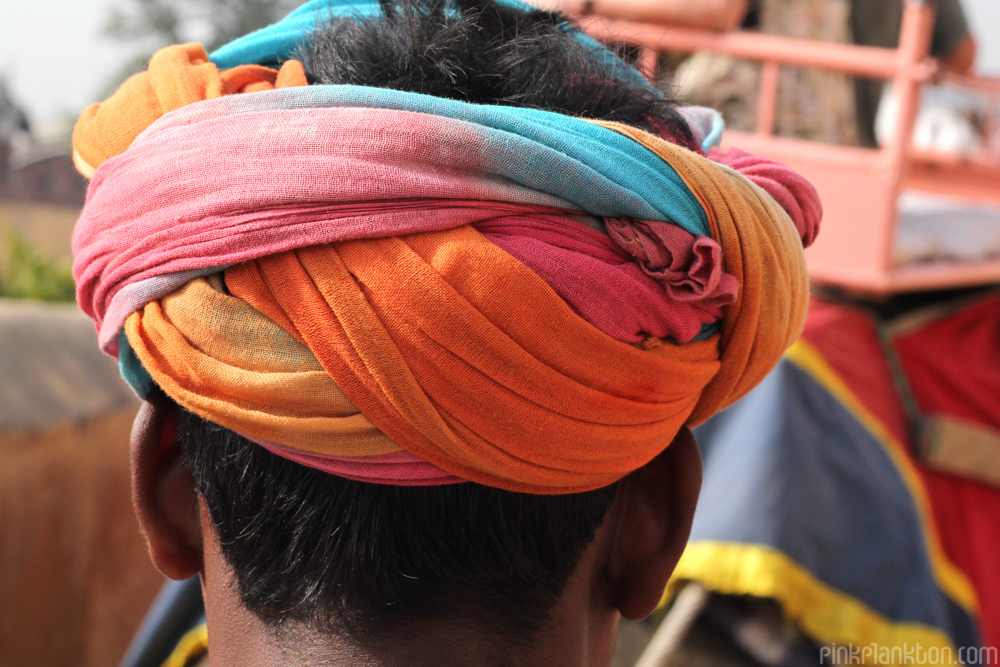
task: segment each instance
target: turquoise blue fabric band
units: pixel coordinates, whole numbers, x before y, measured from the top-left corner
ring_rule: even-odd
[[[227,68],[245,64],[275,65],[291,58],[295,50],[318,25],[335,18],[370,18],[382,15],[381,6],[377,0],[311,0],[289,14],[281,21],[239,38],[221,47],[210,55],[210,60],[220,67]],[[572,31],[580,42],[593,49],[610,69],[629,81],[653,88],[636,69],[626,63],[595,40],[567,24],[567,30]],[[519,0],[497,0],[498,5],[526,12],[537,9]]]
[[[514,183],[557,197],[575,209],[600,217],[627,217],[671,222],[695,235],[711,236],[708,217],[700,201],[672,167],[646,147],[618,133],[582,119],[539,109],[477,104],[392,89],[345,85],[311,85],[243,95],[231,95],[192,105],[162,117],[135,141],[138,146],[149,133],[162,132],[171,125],[198,123],[229,116],[267,112],[277,109],[364,108],[409,111],[466,123],[465,129],[479,134],[478,143],[469,148],[491,160],[489,171]]]

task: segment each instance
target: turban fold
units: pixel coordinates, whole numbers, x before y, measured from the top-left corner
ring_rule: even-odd
[[[574,493],[608,485],[654,458],[684,426],[699,423],[749,391],[774,365],[802,328],[808,294],[801,241],[819,222],[814,190],[773,166],[761,188],[734,170],[627,125],[578,119],[539,110],[476,105],[398,91],[350,86],[305,86],[300,66],[285,63],[280,72],[261,67],[237,76],[211,67],[190,44],[154,61],[161,71],[138,76],[104,105],[87,111],[73,134],[79,159],[96,169],[73,241],[79,304],[94,318],[104,350],[119,356],[125,377],[141,392],[154,382],[179,404],[290,459],[355,479],[402,484],[429,484],[465,480],[530,493]],[[162,82],[193,77],[202,84],[170,87]],[[203,99],[176,104],[193,90]],[[215,82],[240,79],[240,87]]]
[[[231,94],[253,92],[293,86],[302,86],[307,84],[301,62],[289,60],[278,70],[257,65],[243,65],[222,71],[211,61],[200,44],[187,44],[160,50],[151,58],[147,71],[130,77],[109,100],[89,106],[81,115],[73,134],[73,158],[75,166],[88,179],[93,177],[97,165],[127,149],[138,135],[162,115],[196,102]]]

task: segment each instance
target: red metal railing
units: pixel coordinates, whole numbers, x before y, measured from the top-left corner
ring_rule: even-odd
[[[903,189],[916,189],[1000,204],[1000,161],[995,154],[953,155],[913,150],[911,139],[924,84],[941,77],[963,87],[1000,97],[1000,79],[942,75],[938,63],[928,56],[934,21],[934,7],[925,0],[907,0],[898,49],[828,43],[747,32],[719,33],[686,28],[661,26],[595,17],[580,17],[581,27],[600,41],[624,43],[640,50],[639,65],[652,79],[661,52],[689,53],[704,50],[762,64],[758,101],[757,125],[754,133],[727,132],[726,142],[786,162],[810,177],[820,190],[826,212],[823,233],[807,254],[812,279],[869,292],[938,288],[971,283],[1000,282],[1000,261],[895,267],[892,254],[896,223],[898,194]],[[781,67],[811,68],[892,81],[898,101],[898,114],[891,138],[878,150],[838,146],[774,136]]]

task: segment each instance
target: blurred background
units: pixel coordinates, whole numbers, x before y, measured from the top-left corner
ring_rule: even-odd
[[[150,563],[131,508],[128,474],[128,437],[138,403],[119,377],[116,364],[97,349],[93,325],[74,304],[70,243],[73,226],[86,194],[86,182],[72,167],[71,134],[76,117],[89,104],[107,97],[128,76],[143,69],[153,51],[177,42],[200,41],[210,48],[278,19],[300,2],[289,0],[64,0],[4,3],[5,20],[0,23],[0,665],[117,665],[164,580]]]
[[[149,563],[131,509],[128,487],[128,434],[138,403],[119,378],[115,363],[98,351],[92,323],[76,309],[70,266],[70,241],[73,225],[86,194],[86,183],[73,168],[70,138],[75,119],[88,104],[107,97],[128,76],[143,69],[153,51],[172,43],[201,41],[208,50],[283,16],[301,0],[34,0],[7,3],[0,27],[0,648],[0,665],[116,665],[163,581]],[[978,50],[975,73],[1000,77],[1000,0],[962,0]],[[649,637],[648,629],[625,628],[636,640],[619,664],[632,664]],[[946,96],[943,106],[961,107],[962,102]]]

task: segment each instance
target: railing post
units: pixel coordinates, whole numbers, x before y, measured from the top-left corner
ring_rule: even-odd
[[[760,84],[760,89],[758,95],[757,122],[756,133],[766,136],[772,136],[775,130],[780,76],[780,64],[773,61],[765,61],[762,65]]]
[[[920,88],[923,71],[921,66],[928,57],[935,16],[934,4],[926,0],[906,0],[897,54],[898,68],[893,83],[898,102],[898,115],[896,128],[886,147],[891,153],[904,157],[911,142],[913,128],[919,108]]]
[[[906,160],[910,152],[914,127],[920,105],[921,85],[926,70],[922,67],[928,57],[935,18],[935,6],[928,0],[906,0],[897,54],[898,63],[893,85],[897,103],[897,116],[894,131],[883,148],[885,176],[898,191],[901,182],[905,177]],[[895,232],[896,206],[896,197],[892,197],[892,210],[880,212],[880,219],[888,219],[894,222],[881,226],[881,236],[876,239],[885,267],[892,268],[892,251]]]

